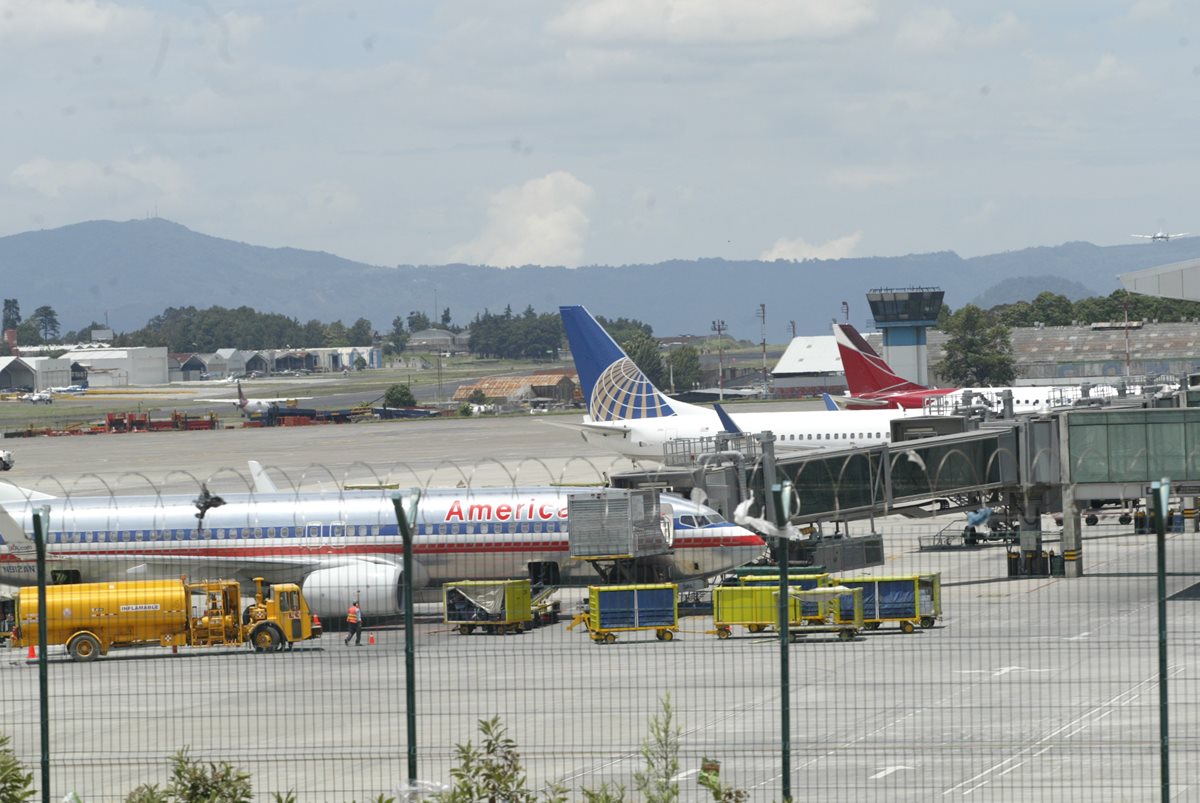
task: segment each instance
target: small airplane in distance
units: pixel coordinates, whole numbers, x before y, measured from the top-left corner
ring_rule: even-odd
[[[1152,241],[1165,242],[1175,238],[1179,238],[1189,236],[1188,232],[1178,233],[1169,233],[1160,229],[1153,234],[1132,234],[1131,236],[1136,238],[1147,239]]]
[[[244,393],[238,380],[237,385],[237,398],[207,399],[196,399],[197,402],[220,403],[232,403],[244,416],[248,417],[254,414],[263,414],[269,412],[272,408],[281,404],[287,405],[299,400],[312,398],[310,397],[247,398]]]

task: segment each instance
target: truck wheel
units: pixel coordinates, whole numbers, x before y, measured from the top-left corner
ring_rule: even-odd
[[[256,652],[268,652],[277,650],[283,641],[282,635],[274,625],[268,624],[257,628],[252,635],[251,641]]]
[[[81,661],[90,661],[95,659],[100,653],[100,645],[98,641],[93,635],[86,634],[80,634],[71,639],[67,647],[69,653],[74,660]]]

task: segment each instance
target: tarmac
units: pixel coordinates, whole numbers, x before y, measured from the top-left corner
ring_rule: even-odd
[[[792,786],[797,800],[1139,801],[1160,799],[1159,702],[1154,538],[1113,523],[1084,528],[1084,578],[1008,579],[1004,546],[920,551],[918,538],[962,527],[961,515],[920,521],[878,519],[873,526],[885,536],[886,563],[866,572],[877,576],[940,572],[943,616],[932,628],[905,635],[889,623],[848,643],[814,633],[789,645]],[[615,644],[595,645],[581,628],[566,628],[584,593],[564,590],[562,622],[513,636],[460,635],[426,607],[415,630],[418,777],[446,782],[458,743],[479,742],[477,721],[498,715],[516,742],[532,787],[559,780],[574,791],[611,781],[633,789],[649,724],[668,696],[680,734],[679,781],[684,802],[708,796],[695,784],[702,758],[720,760],[722,781],[748,790],[753,801],[781,799],[781,646],[777,636],[737,630],[728,641],[715,638],[711,617],[684,617],[675,641],[659,642],[651,631],[622,634]],[[362,646],[344,645],[336,632],[288,653],[147,649],[116,653],[90,664],[73,664],[57,649],[49,653],[52,794],[57,800],[73,790],[85,801],[122,800],[138,783],[166,783],[171,753],[184,747],[202,761],[227,761],[251,773],[258,800],[293,789],[299,800],[363,800],[402,789],[406,781],[405,634],[401,627],[374,624],[368,610]],[[592,482],[631,466],[597,449],[563,426],[574,418],[529,416],[177,433],[145,433],[6,441],[18,464],[0,479],[48,492],[194,491],[204,479],[214,492],[245,486],[245,460],[255,458],[301,487],[373,479],[419,485]],[[1172,799],[1200,800],[1200,691],[1196,631],[1197,533],[1168,534],[1168,643]],[[38,670],[22,651],[0,652],[0,726],[38,780]]]

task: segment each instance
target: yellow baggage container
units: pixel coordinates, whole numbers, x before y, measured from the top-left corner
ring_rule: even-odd
[[[877,577],[849,577],[835,578],[834,582],[851,587],[863,589],[863,620],[867,629],[878,629],[883,622],[896,622],[904,633],[912,633],[918,625],[923,628],[931,628],[942,615],[940,572],[931,574]]]
[[[591,638],[595,643],[611,643],[617,640],[617,632],[654,630],[659,641],[671,641],[678,628],[678,590],[676,584],[644,584],[617,586],[589,586],[589,598],[588,609],[577,616],[568,627],[570,631],[579,624],[585,624]]]
[[[465,580],[443,585],[444,622],[457,626],[461,634],[468,635],[476,629],[489,633],[521,633],[533,619],[532,608],[531,585],[529,579],[495,581],[477,581]]]

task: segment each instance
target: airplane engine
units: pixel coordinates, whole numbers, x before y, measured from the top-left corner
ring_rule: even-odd
[[[368,622],[374,617],[395,616],[403,613],[402,568],[397,565],[357,561],[346,564],[314,571],[304,580],[302,588],[310,609],[328,623],[328,628],[343,620],[349,605],[357,599]],[[414,588],[419,588],[427,582],[426,573],[417,565],[414,579]]]

